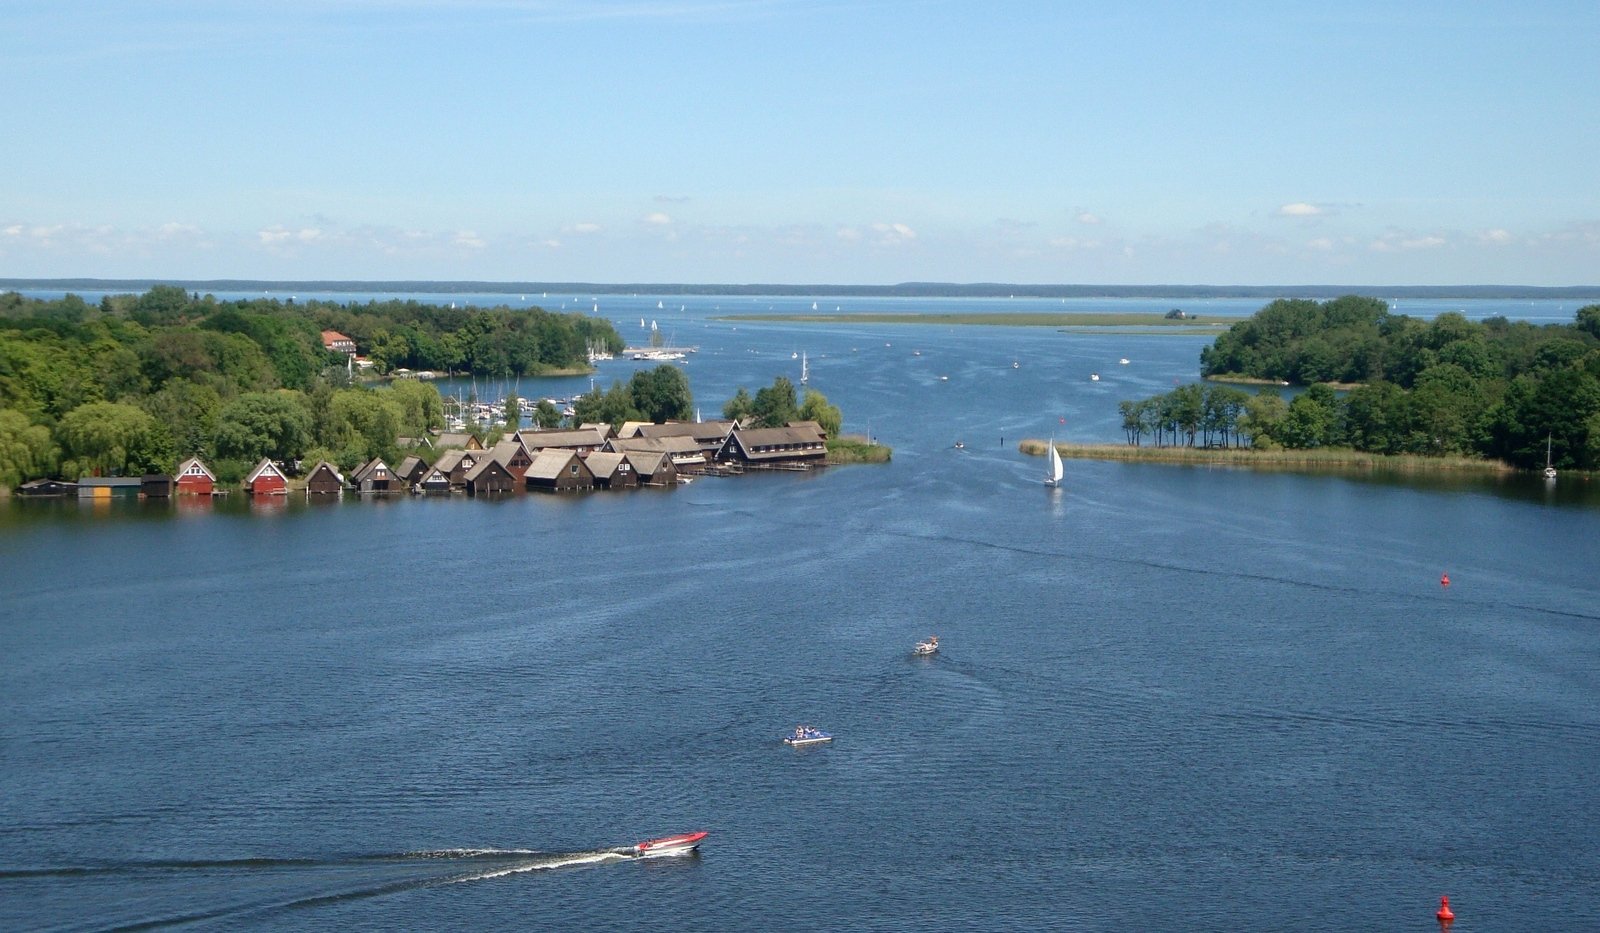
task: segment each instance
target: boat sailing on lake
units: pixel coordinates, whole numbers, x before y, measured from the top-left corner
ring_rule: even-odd
[[[927,640],[917,642],[913,650],[913,654],[917,656],[930,656],[936,653],[939,647],[938,635],[930,635]]]
[[[1045,485],[1058,488],[1064,475],[1064,468],[1063,463],[1052,437],[1050,441],[1048,453],[1049,461],[1049,472],[1045,480]]]
[[[799,747],[830,742],[834,739],[831,734],[803,724],[796,727],[792,734],[784,737],[783,742],[793,747]]]

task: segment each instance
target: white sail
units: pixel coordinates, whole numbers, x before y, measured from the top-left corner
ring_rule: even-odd
[[[1050,476],[1045,480],[1047,485],[1059,485],[1064,475],[1064,469],[1062,460],[1052,438],[1049,445]]]

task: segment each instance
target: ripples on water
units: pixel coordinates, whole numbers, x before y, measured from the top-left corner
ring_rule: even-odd
[[[596,927],[667,923],[699,929],[1397,929],[1429,925],[1438,893],[1450,893],[1463,930],[1568,928],[1600,895],[1594,767],[1600,734],[1594,506],[1531,486],[1437,485],[1089,462],[1070,463],[1067,489],[1048,493],[1014,443],[1026,436],[1115,437],[1114,401],[1191,374],[1199,344],[1173,338],[1087,338],[1013,331],[725,329],[706,323],[702,354],[688,366],[702,400],[768,381],[801,345],[829,398],[897,447],[893,465],[696,483],[665,494],[291,504],[266,513],[235,497],[206,511],[11,503],[1,535],[0,926],[16,929],[200,926],[281,928]],[[713,832],[700,857],[636,861],[610,848],[691,827]],[[777,739],[801,720],[836,732],[833,746],[793,750]],[[940,655],[911,658],[912,642],[939,633]],[[1117,356],[1140,364],[1112,386]],[[1105,368],[1100,384],[1076,378],[1086,364]]]

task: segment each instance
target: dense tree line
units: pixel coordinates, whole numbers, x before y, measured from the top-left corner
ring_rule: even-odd
[[[723,408],[725,418],[758,427],[780,427],[794,421],[815,421],[830,438],[838,438],[842,425],[842,414],[838,408],[830,404],[822,393],[812,388],[806,388],[802,398],[797,401],[796,389],[788,377],[778,376],[771,386],[760,388],[753,396],[741,386]]]
[[[1278,300],[1222,334],[1200,354],[1203,375],[1235,375],[1308,387],[1286,402],[1275,388],[1249,396],[1229,386],[1185,386],[1155,398],[1120,405],[1129,442],[1229,444],[1298,448],[1340,446],[1378,453],[1447,454],[1497,458],[1526,468],[1543,465],[1548,438],[1556,467],[1600,469],[1600,304],[1581,308],[1570,325],[1537,325],[1495,317],[1477,324],[1451,312],[1429,322],[1390,313],[1383,301],[1349,296],[1328,301]],[[1327,383],[1354,385],[1344,393]]]
[[[170,286],[157,286],[140,295],[109,296],[92,306],[73,294],[58,300],[32,300],[13,293],[0,294],[0,484],[8,488],[38,477],[170,471],[185,456],[207,458],[222,480],[235,480],[263,455],[286,461],[326,458],[347,469],[376,455],[394,456],[396,436],[417,436],[443,425],[443,403],[432,384],[402,379],[377,390],[350,383],[345,355],[324,350],[320,331],[333,328],[350,337],[383,370],[393,367],[471,372],[491,378],[584,366],[590,345],[618,351],[623,342],[609,322],[573,314],[432,306],[398,301],[353,306],[273,300],[221,301]]]

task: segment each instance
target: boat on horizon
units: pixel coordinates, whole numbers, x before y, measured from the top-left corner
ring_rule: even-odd
[[[930,656],[936,653],[939,647],[938,635],[930,635],[927,640],[917,642],[913,649],[913,654],[917,656]]]
[[[834,739],[831,734],[807,725],[799,725],[791,734],[784,737],[783,742],[793,747],[799,747],[830,742]]]
[[[631,854],[637,857],[662,857],[687,854],[696,850],[708,833],[706,830],[661,837],[643,841],[631,847]]]

